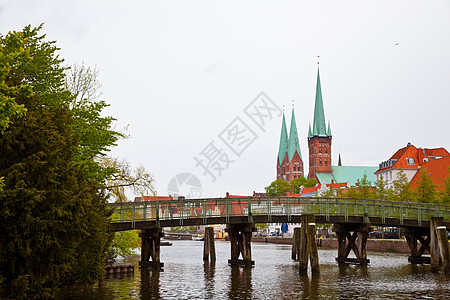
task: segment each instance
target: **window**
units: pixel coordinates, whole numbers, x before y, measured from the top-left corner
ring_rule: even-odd
[[[327,147],[324,148],[324,153],[327,153]]]
[[[406,160],[407,160],[407,164],[410,165],[415,165],[415,161],[414,158],[410,157],[407,157]]]

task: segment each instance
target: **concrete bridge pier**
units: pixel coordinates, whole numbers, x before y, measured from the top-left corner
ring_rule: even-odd
[[[226,230],[228,233],[231,246],[231,259],[228,260],[229,265],[239,265],[250,266],[254,265],[254,261],[251,260],[251,242],[252,232],[256,230],[253,223],[242,223],[240,224],[227,224]],[[241,254],[242,259],[238,259]]]
[[[334,224],[334,231],[336,232],[338,243],[338,256],[335,260],[339,263],[346,263],[355,264],[366,265],[371,261],[367,259],[366,248],[366,244],[369,232],[370,232],[370,223],[355,224],[345,223],[341,223],[339,224]],[[348,256],[352,250],[356,258],[349,258]]]
[[[165,235],[160,228],[154,228],[150,229],[141,230],[139,235],[141,238],[141,260],[139,263],[140,266],[159,270],[164,267],[164,263],[160,263],[160,239]]]

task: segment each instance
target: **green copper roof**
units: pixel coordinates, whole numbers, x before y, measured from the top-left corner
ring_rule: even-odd
[[[308,138],[312,138],[311,124],[309,124]]]
[[[291,161],[296,151],[297,151],[300,157],[301,158],[302,158],[299,143],[298,135],[295,118],[294,109],[292,109],[292,113],[290,130],[288,144],[288,149],[289,161]]]
[[[331,131],[331,129],[330,122],[328,122],[327,136],[331,137],[332,136]]]
[[[320,183],[323,184],[330,184],[333,178],[335,183],[349,182],[351,186],[355,186],[358,179],[362,179],[365,173],[367,175],[367,179],[371,182],[372,186],[375,186],[376,182],[376,177],[373,173],[377,171],[378,167],[366,166],[332,166],[332,173],[316,173]]]
[[[324,112],[322,97],[320,79],[319,71],[318,69],[317,80],[316,90],[315,107],[314,111],[313,130],[313,136],[318,136],[325,137],[327,136],[325,119]]]
[[[281,164],[287,152],[288,148],[288,138],[286,125],[284,112],[283,114],[282,127],[281,132],[279,148],[278,156],[280,164]]]

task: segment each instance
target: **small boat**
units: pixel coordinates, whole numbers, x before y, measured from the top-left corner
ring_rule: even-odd
[[[192,236],[192,240],[197,241],[204,241],[204,235],[200,234],[198,235],[194,235]]]

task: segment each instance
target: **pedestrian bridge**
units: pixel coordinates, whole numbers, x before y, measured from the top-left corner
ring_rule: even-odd
[[[219,198],[136,202],[114,203],[109,206],[113,209],[112,222],[112,230],[117,231],[165,227],[223,224],[238,223],[300,223],[301,215],[308,214],[314,214],[317,223],[327,224],[344,223],[368,223],[377,226],[416,227],[429,227],[431,217],[443,217],[446,222],[450,222],[450,206],[426,203],[406,202],[400,202],[366,199],[330,198],[302,198],[284,197],[280,198],[262,197],[242,197],[238,198]]]
[[[447,228],[450,228],[450,206],[425,203],[384,201],[383,200],[337,198],[249,197],[240,197],[236,198],[221,198],[117,203],[109,204],[112,210],[111,227],[113,231],[141,229],[141,266],[159,268],[164,265],[160,262],[160,238],[164,236],[162,227],[226,224],[231,247],[231,255],[230,264],[251,266],[255,263],[251,259],[251,234],[256,230],[255,223],[295,223],[300,224],[294,231],[292,250],[292,258],[300,261],[300,273],[305,273],[309,258],[313,273],[319,270],[316,242],[316,223],[333,224],[338,243],[337,263],[347,263],[366,264],[370,262],[366,255],[366,242],[372,225],[402,227],[406,228],[405,236],[411,252],[410,263],[429,263],[436,268],[443,266],[446,271],[450,273],[450,254],[448,243]],[[215,260],[213,227],[205,227],[204,260]],[[348,257],[352,250],[355,257]]]

